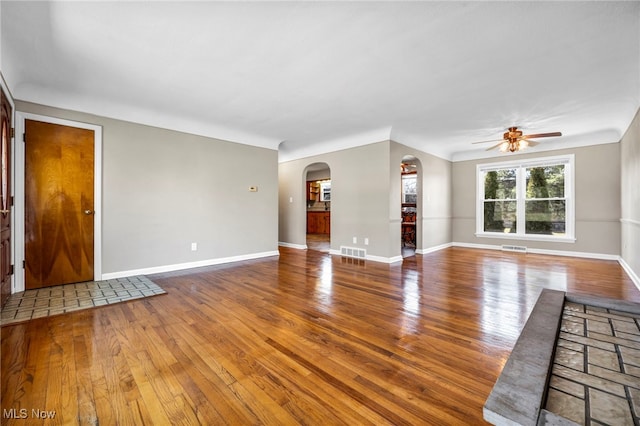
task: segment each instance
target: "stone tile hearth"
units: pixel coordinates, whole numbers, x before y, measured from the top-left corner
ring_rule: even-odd
[[[640,318],[636,315],[604,308],[568,302],[564,305],[562,322],[556,350],[545,408],[549,411],[580,424],[596,424],[635,425],[640,424]]]
[[[545,289],[541,294],[498,380],[485,404],[483,412],[485,420],[497,425],[608,425],[625,426],[640,425],[640,305],[632,302],[572,294]]]

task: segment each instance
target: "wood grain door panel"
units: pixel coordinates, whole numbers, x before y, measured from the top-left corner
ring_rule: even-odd
[[[93,280],[94,256],[94,131],[32,120],[25,120],[25,285],[27,289]]]
[[[0,305],[3,306],[11,293],[11,277],[12,273],[11,260],[11,251],[12,247],[11,238],[11,215],[10,211],[12,207],[11,186],[11,119],[12,113],[8,98],[2,89],[0,89],[0,159],[1,163],[0,202]]]

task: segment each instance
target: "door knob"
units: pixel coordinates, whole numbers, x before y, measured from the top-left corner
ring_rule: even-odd
[[[84,214],[86,215],[90,215],[94,213],[93,210],[87,209],[88,210],[84,210]]]

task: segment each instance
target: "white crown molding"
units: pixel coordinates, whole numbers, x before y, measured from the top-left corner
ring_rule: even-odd
[[[60,93],[49,88],[26,84],[21,84],[16,89],[16,99],[37,104],[95,115],[107,118],[192,134],[230,142],[276,150],[282,141],[275,138],[271,138],[223,126],[200,119],[182,116],[173,112],[169,114],[162,112],[119,103],[114,103],[102,98],[99,103],[87,97],[70,92],[66,93]]]
[[[391,127],[384,127],[364,132],[329,140],[310,145],[306,145],[301,147],[295,147],[295,143],[292,147],[288,146],[286,141],[282,143],[279,152],[279,163],[283,163],[313,156],[326,154],[350,148],[353,148],[383,141],[390,140]]]

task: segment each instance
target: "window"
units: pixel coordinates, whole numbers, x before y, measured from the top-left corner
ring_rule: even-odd
[[[330,180],[326,180],[324,181],[320,181],[320,201],[330,201],[331,199],[331,182]]]
[[[573,182],[573,169],[574,155],[568,156],[479,165],[477,167],[478,188],[477,217],[477,236],[562,241],[574,241]]]
[[[417,174],[414,173],[410,174],[402,174],[402,203],[411,204],[417,204]]]

